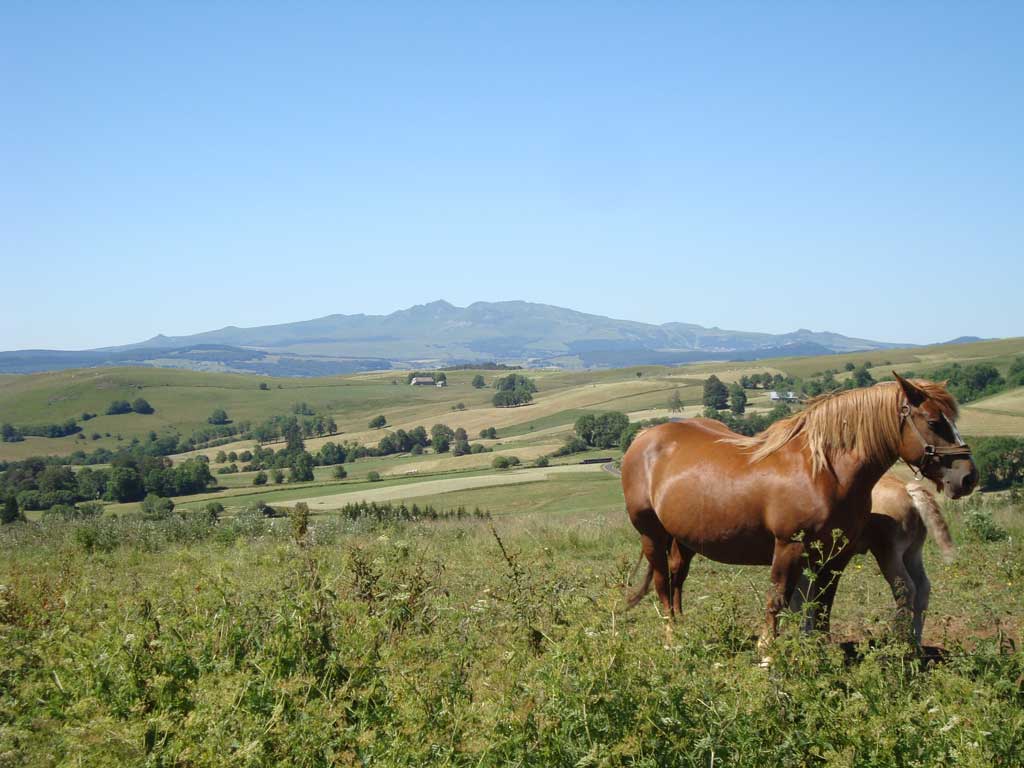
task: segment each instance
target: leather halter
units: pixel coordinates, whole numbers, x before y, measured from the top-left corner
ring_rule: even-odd
[[[941,461],[943,457],[971,458],[971,449],[962,438],[955,426],[943,412],[942,417],[951,428],[958,444],[954,446],[937,446],[928,442],[916,424],[911,416],[914,408],[905,400],[900,407],[900,428],[902,433],[903,424],[908,423],[920,440],[924,448],[922,456],[916,466],[909,461],[903,459],[906,464],[913,469],[919,476],[923,476],[926,469],[933,461]]]

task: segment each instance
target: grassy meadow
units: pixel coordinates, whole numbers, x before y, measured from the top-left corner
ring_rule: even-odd
[[[1012,538],[985,542],[965,526],[966,504],[947,505],[960,556],[946,566],[929,542],[925,555],[934,590],[924,643],[944,649],[937,659],[923,663],[891,632],[892,599],[872,560],[858,557],[844,578],[835,610],[834,642],[799,635],[787,620],[770,669],[759,668],[755,642],[768,581],[767,570],[695,561],[684,597],[684,616],[669,630],[651,597],[624,614],[623,589],[639,549],[612,476],[599,472],[510,487],[475,489],[416,499],[421,504],[487,508],[492,519],[378,525],[351,523],[331,513],[315,514],[301,545],[294,540],[290,519],[266,520],[242,512],[211,526],[200,517],[150,523],[123,519],[6,527],[0,534],[5,557],[0,585],[0,766],[611,765],[915,765],[1012,766],[1024,756],[1024,656],[1019,647],[1024,550],[1020,508],[1005,501],[987,501],[993,518]]]
[[[639,419],[668,415],[667,400],[678,389],[686,416],[699,415],[703,379],[713,372],[727,383],[753,373],[774,372],[801,376],[870,359],[877,379],[893,368],[923,373],[951,362],[991,362],[1004,370],[1024,349],[1024,338],[992,342],[810,358],[590,371],[528,371],[540,387],[532,405],[500,410],[489,405],[493,390],[472,388],[473,371],[448,372],[449,387],[407,387],[402,371],[300,380],[146,368],[96,369],[0,378],[0,422],[41,425],[95,411],[83,428],[101,439],[39,438],[0,444],[0,461],[121,445],[156,430],[191,434],[218,407],[237,421],[260,421],[302,402],[337,421],[341,435],[305,440],[310,451],[330,439],[374,444],[383,433],[366,426],[379,413],[395,428],[459,426],[492,452],[455,456],[430,452],[349,460],[344,480],[317,466],[313,481],[253,486],[254,473],[218,474],[210,492],[174,498],[179,515],[155,522],[138,518],[138,504],[107,504],[102,518],[62,523],[31,512],[29,523],[0,526],[0,766],[308,766],[347,765],[726,766],[1016,766],[1024,764],[1024,599],[1024,503],[1008,494],[986,494],[944,504],[959,551],[954,563],[944,563],[929,540],[924,554],[933,589],[921,658],[893,631],[893,596],[871,557],[856,558],[842,579],[830,638],[800,636],[789,616],[766,670],[755,647],[769,581],[767,570],[695,560],[684,594],[684,617],[669,627],[652,597],[624,613],[624,591],[640,549],[625,515],[618,478],[583,459],[620,455],[614,448],[553,458],[548,469],[529,465],[561,444],[579,415],[615,409]],[[967,435],[1024,435],[1024,391],[1018,388],[965,406],[960,424]],[[488,517],[409,522],[351,519],[340,510],[356,501],[485,510]],[[155,406],[154,415],[102,416],[111,400],[141,397]],[[306,533],[296,516],[268,519],[253,510],[259,501],[287,511],[301,500],[313,510]],[[518,457],[522,467],[495,471],[495,456]],[[768,409],[767,392],[750,392],[750,410]],[[252,448],[252,440],[202,450],[204,454]],[[210,500],[225,506],[218,523],[203,511]],[[479,429],[494,426],[497,438],[477,440]]]

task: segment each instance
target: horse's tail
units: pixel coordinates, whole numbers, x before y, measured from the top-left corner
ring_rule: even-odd
[[[942,554],[943,560],[948,563],[954,561],[956,550],[947,525],[941,510],[933,495],[924,487],[916,483],[907,483],[906,489],[911,498],[913,505],[923,520],[927,529],[936,542]]]
[[[627,610],[636,606],[647,593],[650,587],[654,572],[653,565],[649,564],[646,574],[642,583],[627,597],[626,606]],[[641,551],[640,556],[634,568],[630,577],[631,581],[644,557],[643,551]]]

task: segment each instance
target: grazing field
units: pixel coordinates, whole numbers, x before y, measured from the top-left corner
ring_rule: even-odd
[[[1024,749],[1024,654],[1020,649],[1024,537],[1020,508],[1003,500],[985,507],[1012,538],[985,542],[964,523],[975,501],[947,505],[960,556],[945,566],[929,542],[925,556],[934,591],[925,640],[932,662],[918,660],[890,629],[892,599],[872,560],[856,559],[839,589],[833,642],[799,635],[787,620],[768,669],[760,668],[754,643],[768,582],[767,569],[729,567],[697,559],[686,587],[684,615],[669,634],[652,597],[623,614],[623,586],[638,553],[638,539],[625,519],[615,477],[599,472],[558,475],[548,482],[464,490],[416,499],[421,504],[489,509],[492,519],[378,525],[315,513],[303,547],[293,540],[291,522],[238,514],[213,525],[200,516],[149,523],[125,519],[5,526],[0,535],[0,760],[0,766],[123,765],[263,766],[318,765],[582,766],[587,765],[1019,765]]]
[[[703,380],[712,373],[729,383],[744,375],[769,372],[805,377],[832,367],[842,372],[845,365],[870,361],[876,379],[889,374],[891,368],[924,372],[952,362],[989,362],[1005,370],[1015,356],[1024,355],[1024,338],[994,341],[804,358],[781,358],[769,361],[699,363],[676,367],[649,366],[595,371],[528,371],[540,388],[532,404],[518,408],[495,408],[490,404],[492,388],[475,389],[470,385],[476,371],[448,371],[448,388],[406,386],[404,372],[393,371],[309,379],[274,379],[262,376],[144,368],[105,368],[0,377],[0,422],[24,425],[62,422],[88,412],[98,416],[82,424],[82,436],[51,438],[28,437],[24,442],[0,443],[0,460],[18,460],[33,455],[62,455],[104,447],[114,449],[152,432],[188,435],[206,426],[206,420],[215,408],[225,408],[233,422],[255,422],[290,413],[295,404],[305,403],[318,413],[335,419],[343,439],[374,445],[382,433],[366,427],[371,418],[384,413],[391,429],[439,423],[465,427],[473,439],[480,429],[494,426],[507,438],[559,427],[566,428],[582,413],[604,410],[663,412],[674,389],[691,410],[700,408]],[[1020,409],[978,404],[967,410],[965,432],[972,434],[1024,434],[1024,424],[1016,419]],[[131,400],[142,396],[155,407],[155,414],[104,415],[107,407],[114,399]],[[1010,411],[1010,419],[1000,422],[986,417],[985,408]],[[755,410],[769,405],[760,393],[749,405]],[[251,441],[236,441],[223,448],[240,450],[251,446]],[[339,436],[308,440],[311,450]],[[484,371],[485,380],[492,381],[500,372]],[[202,451],[213,455],[220,447]]]

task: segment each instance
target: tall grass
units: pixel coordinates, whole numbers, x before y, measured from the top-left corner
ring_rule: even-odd
[[[356,522],[314,516],[297,544],[290,521],[247,514],[213,524],[209,517],[150,522],[102,521],[5,527],[0,537],[5,558],[0,577],[0,766],[71,765],[236,766],[417,765],[644,766],[667,765],[1019,765],[1024,749],[1024,656],[1006,631],[951,637],[943,663],[925,664],[894,636],[883,634],[851,655],[838,645],[799,634],[787,618],[769,669],[758,668],[753,636],[767,579],[763,568],[752,599],[745,584],[748,573],[697,564],[685,597],[684,617],[669,634],[650,601],[623,615],[622,582],[635,553],[635,538],[612,518],[384,523],[362,528]],[[1022,562],[1019,528],[1011,540],[966,544],[960,559]],[[995,600],[1007,575],[983,562],[969,574],[978,584],[965,601]],[[937,590],[971,584],[952,571],[932,574]],[[91,547],[82,542],[84,529],[97,532]]]

